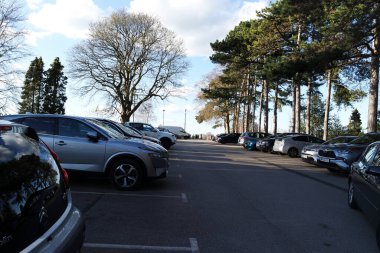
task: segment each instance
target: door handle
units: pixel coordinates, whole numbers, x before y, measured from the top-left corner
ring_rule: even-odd
[[[56,143],[57,145],[62,146],[67,145],[64,141],[60,141]]]

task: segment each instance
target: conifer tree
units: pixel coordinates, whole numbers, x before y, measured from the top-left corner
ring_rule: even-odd
[[[362,125],[361,116],[358,110],[356,109],[354,109],[351,115],[350,120],[350,121],[347,127],[349,134],[355,135],[359,135],[361,132],[362,128],[361,123]]]
[[[64,105],[67,99],[66,94],[67,77],[64,75],[63,70],[64,66],[60,62],[58,56],[54,61],[50,66],[50,67],[45,73],[44,99],[42,109],[43,113],[58,114],[65,114],[65,110]]]
[[[43,75],[44,69],[43,71],[44,64],[42,58],[38,58],[36,57],[31,63],[28,70],[25,75],[24,87],[22,89],[22,93],[21,97],[22,101],[19,103],[20,107],[19,112],[22,113],[30,112],[33,113],[39,113],[42,111],[43,93]]]

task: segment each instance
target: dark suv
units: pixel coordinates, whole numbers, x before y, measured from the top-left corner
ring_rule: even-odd
[[[50,151],[46,145],[40,141],[36,132],[32,129],[22,125],[4,121],[0,121],[0,252],[74,252],[79,251],[83,243],[85,227],[83,218],[79,210],[73,206],[70,193],[67,174],[60,166],[54,153]]]

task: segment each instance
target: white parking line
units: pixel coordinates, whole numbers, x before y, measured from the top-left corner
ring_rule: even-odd
[[[141,194],[123,193],[116,193],[98,192],[89,192],[75,191],[71,191],[72,194],[81,194],[98,195],[102,195],[117,196],[121,196],[142,197],[146,197],[165,198],[175,198],[184,200],[183,199],[183,194],[182,192],[181,196],[167,195],[155,195]]]
[[[197,239],[195,238],[189,238],[192,251],[192,253],[199,253],[199,249]]]
[[[91,243],[85,243],[84,242],[83,247],[88,248],[92,248],[111,249],[120,249],[137,250],[141,250],[162,251],[167,251],[184,252],[188,252],[197,253],[201,252],[199,250],[198,243],[196,238],[189,238],[190,243],[190,247],[170,246],[158,246],[138,245],[116,244]]]

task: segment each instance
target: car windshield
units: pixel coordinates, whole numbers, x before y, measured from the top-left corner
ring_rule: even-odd
[[[353,144],[369,144],[376,141],[380,141],[380,135],[365,135],[360,137],[359,137],[349,143]]]
[[[343,143],[347,143],[355,139],[353,138],[348,137],[342,136],[344,137],[338,137],[325,142],[322,144],[334,144]]]
[[[137,137],[142,137],[142,135],[139,131],[129,127],[125,126],[122,124],[118,122],[112,122],[115,124],[121,129],[125,132],[130,135],[139,136]]]
[[[111,127],[104,123],[100,121],[92,119],[86,119],[86,121],[94,125],[95,125],[100,128],[108,134],[111,138],[118,139],[125,139],[125,136],[113,129]]]

